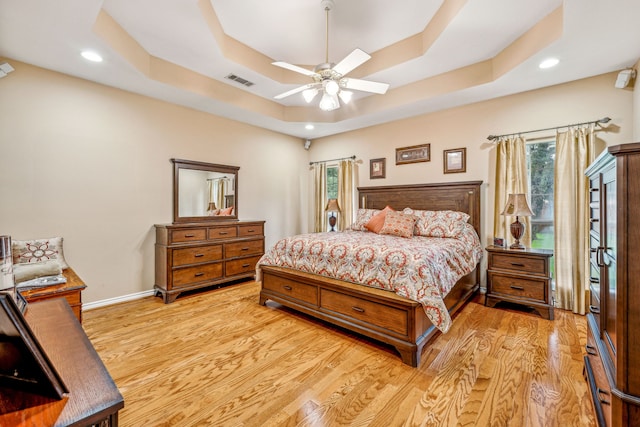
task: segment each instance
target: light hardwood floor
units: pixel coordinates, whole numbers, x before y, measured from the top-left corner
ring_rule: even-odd
[[[393,349],[299,315],[271,303],[266,307],[258,305],[259,284],[249,281],[239,285],[187,295],[166,306],[160,298],[148,298],[83,312],[83,326],[125,398],[125,407],[120,413],[120,426],[400,426],[596,426],[582,371],[586,328],[585,318],[557,309],[555,321],[547,321],[534,314],[487,307],[472,301],[460,312],[448,334],[439,335],[423,353],[420,369],[405,366]]]

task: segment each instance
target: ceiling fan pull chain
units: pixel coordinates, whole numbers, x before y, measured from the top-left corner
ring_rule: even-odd
[[[327,4],[325,7],[326,21],[326,42],[325,63],[329,63],[329,14],[330,8]]]

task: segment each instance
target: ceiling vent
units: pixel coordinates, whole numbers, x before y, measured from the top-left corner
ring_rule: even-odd
[[[243,85],[247,87],[250,87],[254,85],[254,83],[249,81],[234,74],[229,74],[224,78],[234,81]]]

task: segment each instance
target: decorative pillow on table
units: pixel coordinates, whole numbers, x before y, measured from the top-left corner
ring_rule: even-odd
[[[461,234],[466,223],[470,216],[462,212],[448,210],[438,211],[414,210],[410,208],[406,208],[402,211],[406,214],[416,215],[417,219],[415,226],[414,233],[419,236],[430,237],[453,238],[457,237]]]
[[[411,238],[414,233],[414,228],[416,223],[417,217],[410,214],[406,214],[402,212],[391,211],[386,214],[383,226],[379,232],[379,234],[392,235],[407,238]]]
[[[26,240],[12,240],[12,249],[13,263],[18,264],[39,263],[56,259],[62,269],[69,268],[64,258],[63,249],[63,237],[52,237],[54,238]]]
[[[371,217],[369,221],[365,225],[365,229],[375,233],[379,233],[383,226],[385,221],[386,215],[390,212],[394,211],[390,206],[386,206],[385,208]]]
[[[62,273],[62,269],[59,262],[56,260],[49,260],[51,261],[28,263],[15,264],[13,267],[13,271],[15,282],[18,283],[41,277],[52,276],[58,275]]]

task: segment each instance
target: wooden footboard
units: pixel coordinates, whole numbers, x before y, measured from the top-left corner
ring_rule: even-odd
[[[397,349],[404,363],[414,367],[418,366],[423,348],[427,342],[439,332],[427,317],[420,303],[399,296],[392,292],[349,283],[325,277],[277,267],[262,266],[262,283],[259,303],[263,305],[270,300],[327,322],[391,345]],[[479,287],[477,269],[461,279],[444,300],[452,316],[464,303],[470,299]]]

